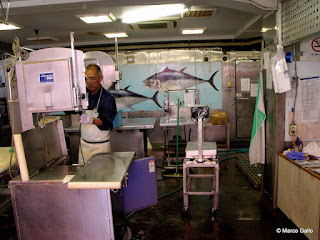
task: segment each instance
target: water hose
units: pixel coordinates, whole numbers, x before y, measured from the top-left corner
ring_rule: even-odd
[[[224,150],[218,150],[218,154],[216,155],[222,156],[234,154],[244,153],[248,153],[249,151],[249,149],[247,148],[238,148],[240,149]],[[219,160],[219,162],[223,162],[223,161],[235,158],[237,158],[237,156],[229,156],[231,157],[227,157],[223,159]]]

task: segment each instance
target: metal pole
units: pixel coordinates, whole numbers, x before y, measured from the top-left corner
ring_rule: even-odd
[[[282,46],[282,4],[280,1],[278,4],[278,27],[279,25],[278,30],[278,44]]]
[[[178,174],[178,160],[179,154],[178,150],[179,148],[178,143],[179,145],[178,141],[179,137],[179,107],[180,103],[179,102],[179,98],[177,101],[178,106],[177,107],[177,127],[176,142],[176,174]]]
[[[116,90],[120,90],[120,78],[119,67],[118,52],[118,41],[116,37],[115,39],[115,47],[116,63],[116,71],[117,71],[119,75],[116,80],[116,87],[115,85]]]
[[[9,13],[10,5],[10,0],[8,0],[7,4],[7,8],[5,21],[8,22]]]
[[[70,38],[72,54],[72,77],[73,75],[72,81],[73,85],[74,99],[74,106],[76,110],[78,110],[79,104],[79,100],[78,96],[79,96],[77,83],[79,82],[79,78],[76,63],[76,56],[74,46],[74,32],[70,32]]]
[[[203,163],[203,121],[202,123],[203,119],[202,118],[198,118],[198,156],[199,154],[198,159],[197,161],[201,163],[202,161]]]

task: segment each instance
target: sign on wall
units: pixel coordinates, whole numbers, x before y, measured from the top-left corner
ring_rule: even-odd
[[[142,110],[149,111],[162,110],[164,100],[167,100],[167,91],[170,90],[199,89],[200,93],[200,104],[209,105],[211,109],[222,109],[222,99],[221,62],[200,62],[194,63],[186,62],[184,63],[145,64],[127,65],[118,66],[122,74],[122,79],[120,82],[121,96],[116,97],[117,105],[118,109],[123,109],[123,111],[135,111]]]

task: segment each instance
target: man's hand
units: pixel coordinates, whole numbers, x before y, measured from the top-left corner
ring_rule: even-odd
[[[91,117],[87,114],[82,114],[80,117],[80,123],[83,124],[92,124],[93,122],[93,118]]]

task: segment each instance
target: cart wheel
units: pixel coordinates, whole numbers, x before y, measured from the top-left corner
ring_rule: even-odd
[[[216,221],[217,219],[218,209],[215,209],[213,206],[210,210],[210,213],[212,221]]]
[[[189,217],[188,208],[187,207],[183,207],[181,213],[183,218],[188,218]]]

